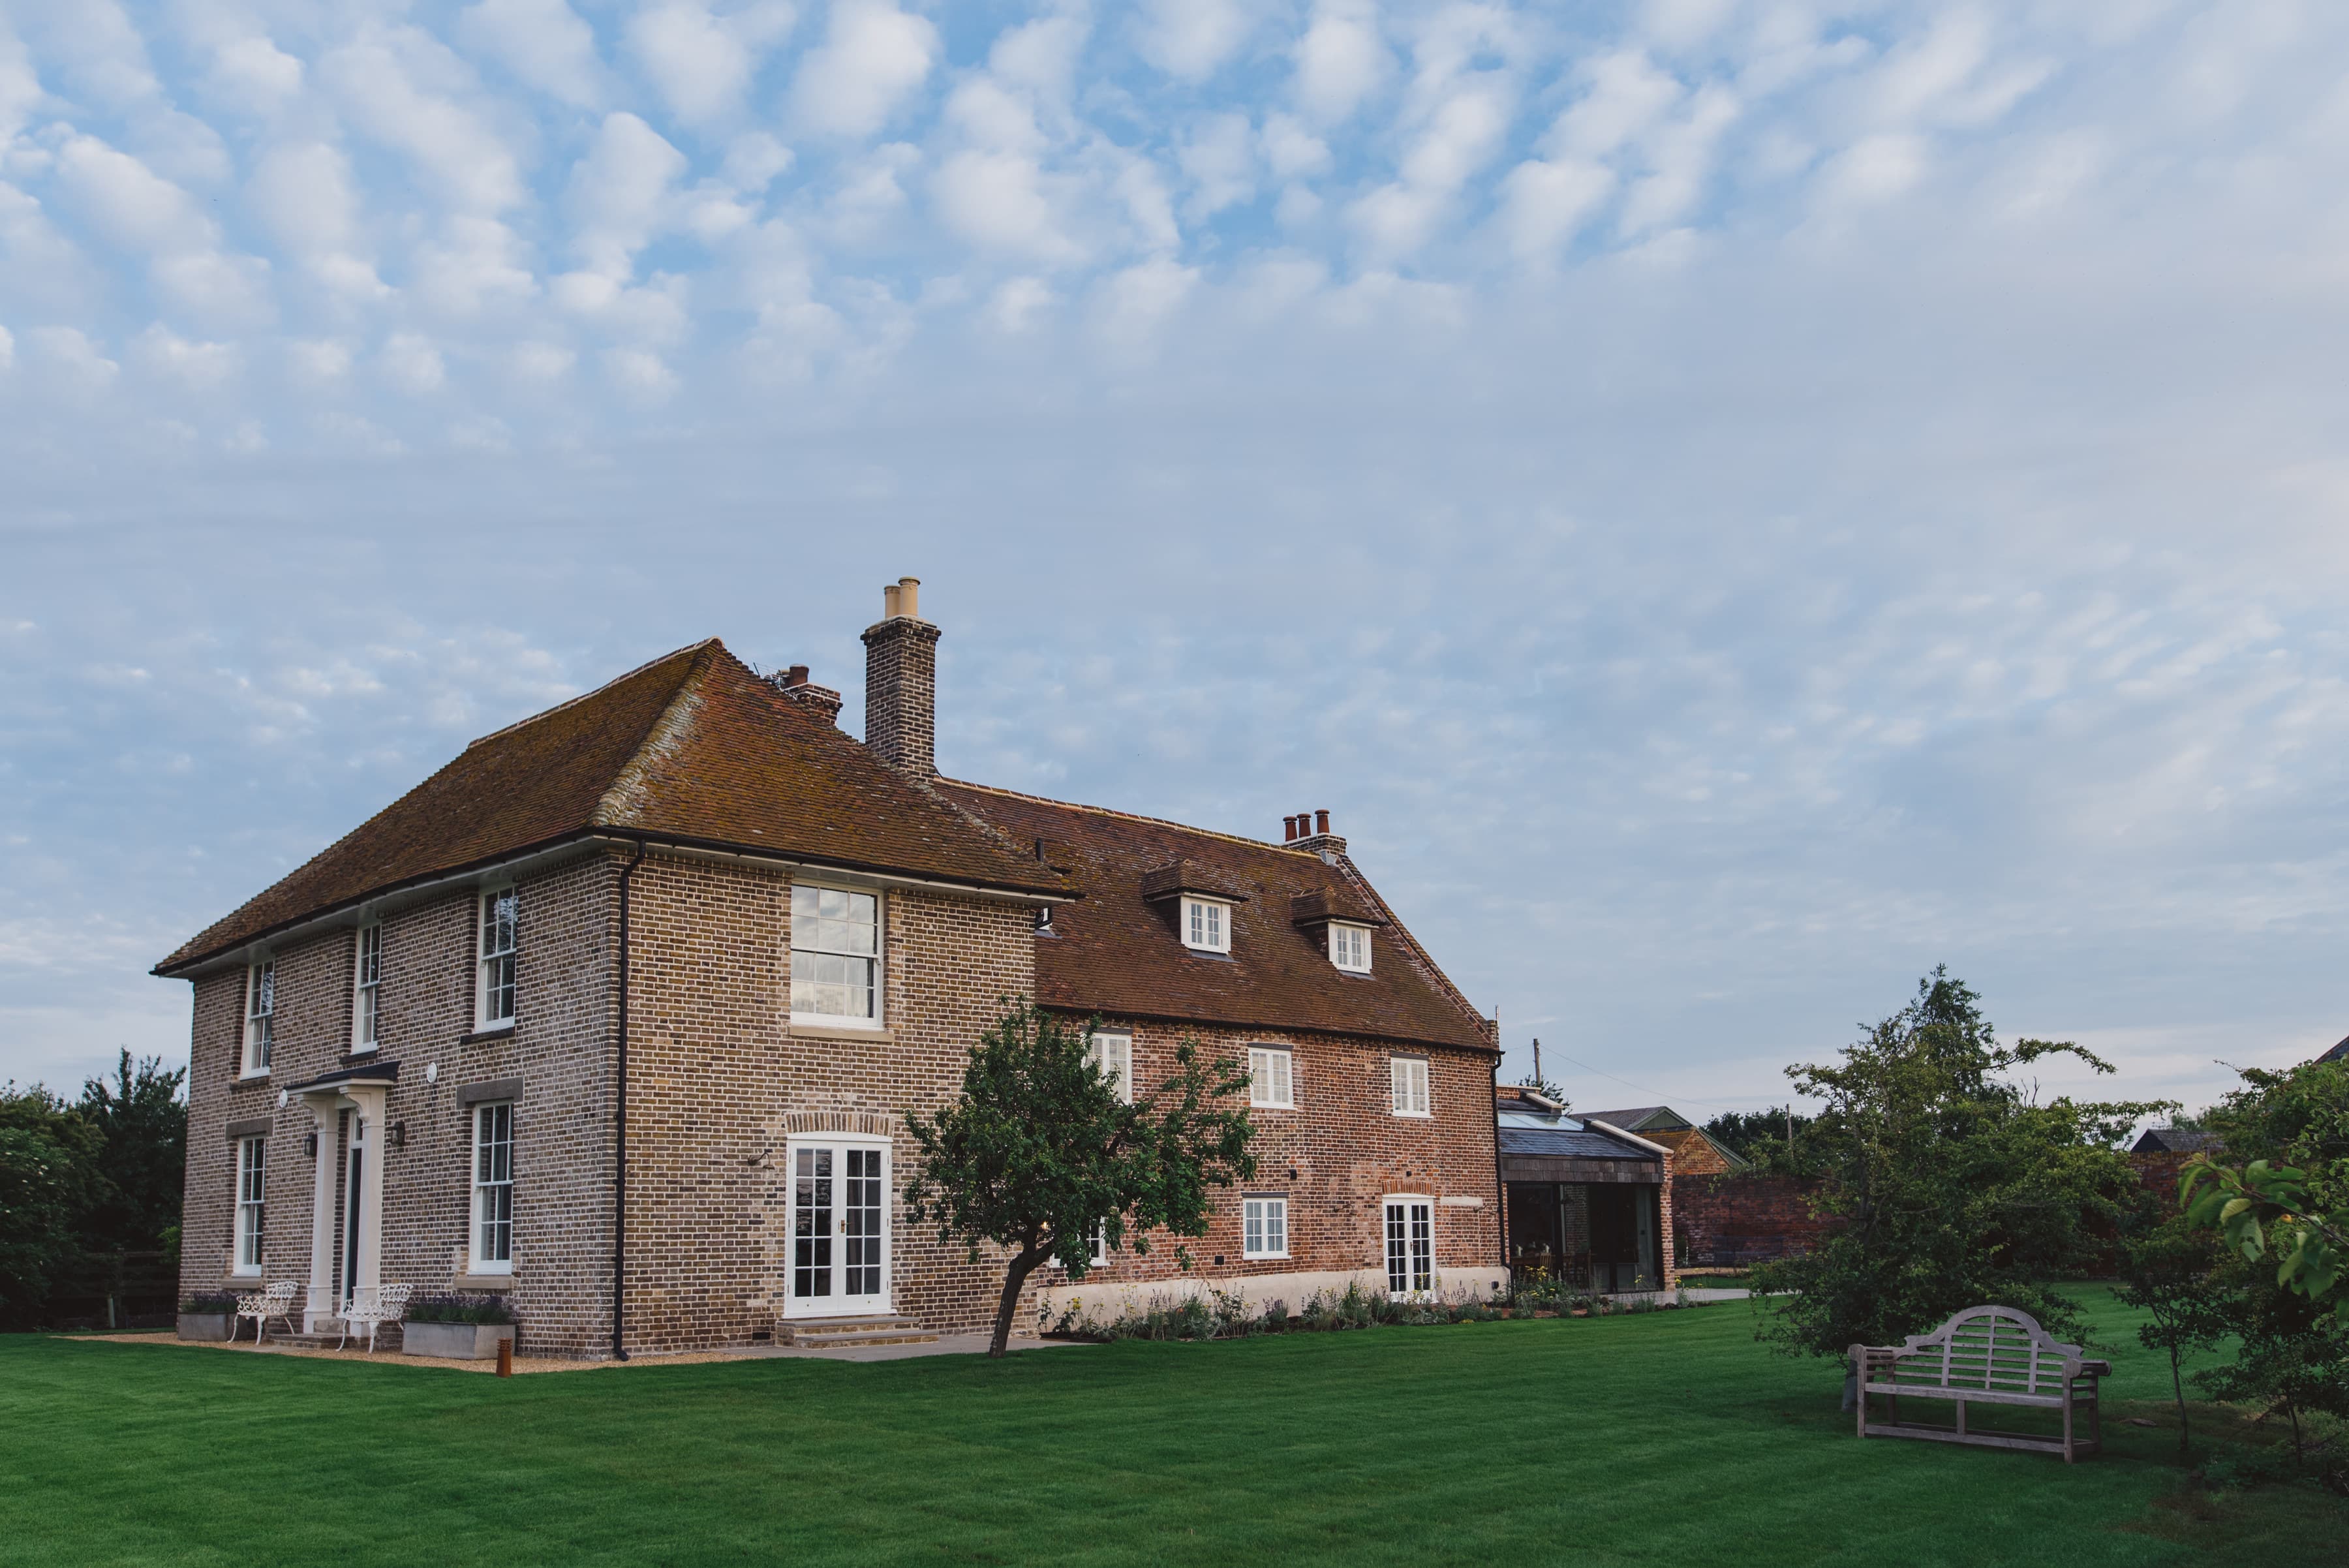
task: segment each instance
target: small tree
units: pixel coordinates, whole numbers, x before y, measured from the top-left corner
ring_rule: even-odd
[[[2070,1054],[2103,1073],[2112,1069],[2073,1044],[2027,1040],[2002,1045],[1971,990],[1940,968],[1920,981],[1916,999],[1847,1048],[1841,1064],[1788,1068],[1798,1093],[1826,1106],[1805,1136],[1805,1156],[1826,1178],[1817,1206],[1834,1228],[1813,1251],[1756,1267],[1752,1282],[1767,1314],[1761,1332],[1786,1354],[1844,1357],[1853,1343],[1888,1344],[1936,1324],[1961,1307],[1988,1303],[2022,1308],[2061,1334],[2083,1328],[2075,1307],[2052,1287],[2057,1276],[2084,1270],[2103,1251],[2094,1225],[2116,1220],[2137,1183],[2114,1145],[2157,1104],[2054,1102],[2042,1106],[2006,1075],[2045,1055]],[[1847,1371],[1846,1406],[1855,1397],[1855,1379]]]
[[[2160,1226],[2124,1239],[2122,1245],[2122,1283],[2116,1293],[2119,1302],[2146,1311],[2151,1320],[2138,1327],[2138,1338],[2145,1347],[2167,1352],[2172,1373],[2174,1396],[2180,1417],[2180,1455],[2189,1451],[2189,1416],[2182,1386],[2182,1360],[2189,1352],[2210,1348],[2227,1331],[2223,1287],[2214,1276],[2210,1233],[2175,1217]]]
[[[1147,1253],[1153,1231],[1194,1237],[1206,1233],[1211,1191],[1251,1179],[1255,1173],[1245,1075],[1227,1058],[1205,1063],[1194,1040],[1177,1046],[1174,1075],[1129,1105],[1087,1055],[1087,1034],[1025,1002],[1011,1005],[970,1052],[960,1098],[930,1118],[907,1114],[908,1131],[922,1153],[921,1169],[906,1188],[907,1212],[914,1222],[936,1222],[942,1239],[965,1242],[974,1262],[984,1241],[1009,1254],[988,1355],[1004,1355],[1021,1287],[1034,1269],[1057,1259],[1071,1281],[1081,1281],[1092,1267],[1093,1239],[1099,1233],[1109,1250]]]
[[[181,1094],[187,1069],[164,1070],[160,1057],[134,1061],[124,1048],[112,1080],[92,1077],[85,1082],[78,1110],[104,1141],[103,1180],[84,1227],[83,1245],[94,1250],[144,1251],[160,1247],[181,1220],[188,1108]]]

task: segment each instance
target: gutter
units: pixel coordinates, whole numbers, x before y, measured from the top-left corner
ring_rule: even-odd
[[[360,897],[264,929],[234,942],[183,961],[159,964],[149,971],[160,978],[193,978],[212,969],[249,961],[255,950],[317,930],[357,922],[357,917],[401,908],[443,887],[472,881],[492,872],[512,874],[529,867],[601,844],[639,848],[659,847],[696,857],[794,870],[802,868],[862,877],[880,886],[957,893],[1022,905],[1047,906],[1081,901],[1083,893],[1071,887],[1049,893],[905,876],[847,861],[825,861],[719,846],[713,841],[594,827],[532,847],[373,889]]]
[[[1506,1191],[1497,1137],[1497,1110],[1492,1121],[1494,1169],[1495,1183],[1495,1219],[1500,1266],[1506,1271],[1510,1270],[1506,1241]],[[1490,1063],[1494,1103],[1497,1109],[1498,1071],[1500,1057],[1496,1054]]]
[[[612,1310],[612,1353],[616,1361],[628,1360],[625,1342],[626,1216],[626,1123],[628,1067],[632,878],[646,857],[645,846],[638,844],[633,859],[620,871],[617,997],[617,1030],[614,1197],[614,1272]]]

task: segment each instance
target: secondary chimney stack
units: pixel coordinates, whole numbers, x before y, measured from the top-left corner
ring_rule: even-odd
[[[935,735],[936,646],[941,632],[918,618],[918,578],[908,576],[885,587],[885,618],[862,634],[867,652],[864,744],[884,761],[917,780],[936,778]]]

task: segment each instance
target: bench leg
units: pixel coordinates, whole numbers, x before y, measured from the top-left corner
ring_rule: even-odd
[[[1967,1417],[1968,1406],[1966,1400],[1961,1398],[1953,1401],[1955,1412],[1955,1431],[1957,1436],[1961,1438],[1965,1437],[1967,1432]]]
[[[2063,1453],[2067,1465],[2075,1461],[2074,1431],[2074,1403],[2067,1390],[2065,1398],[2063,1403]]]

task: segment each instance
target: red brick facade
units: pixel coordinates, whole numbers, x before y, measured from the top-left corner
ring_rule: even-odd
[[[1681,1268],[1738,1268],[1807,1251],[1826,1231],[1827,1223],[1814,1213],[1811,1204],[1819,1188],[1816,1182],[1789,1177],[1744,1174],[1684,1174],[1671,1182],[1671,1218]]]

